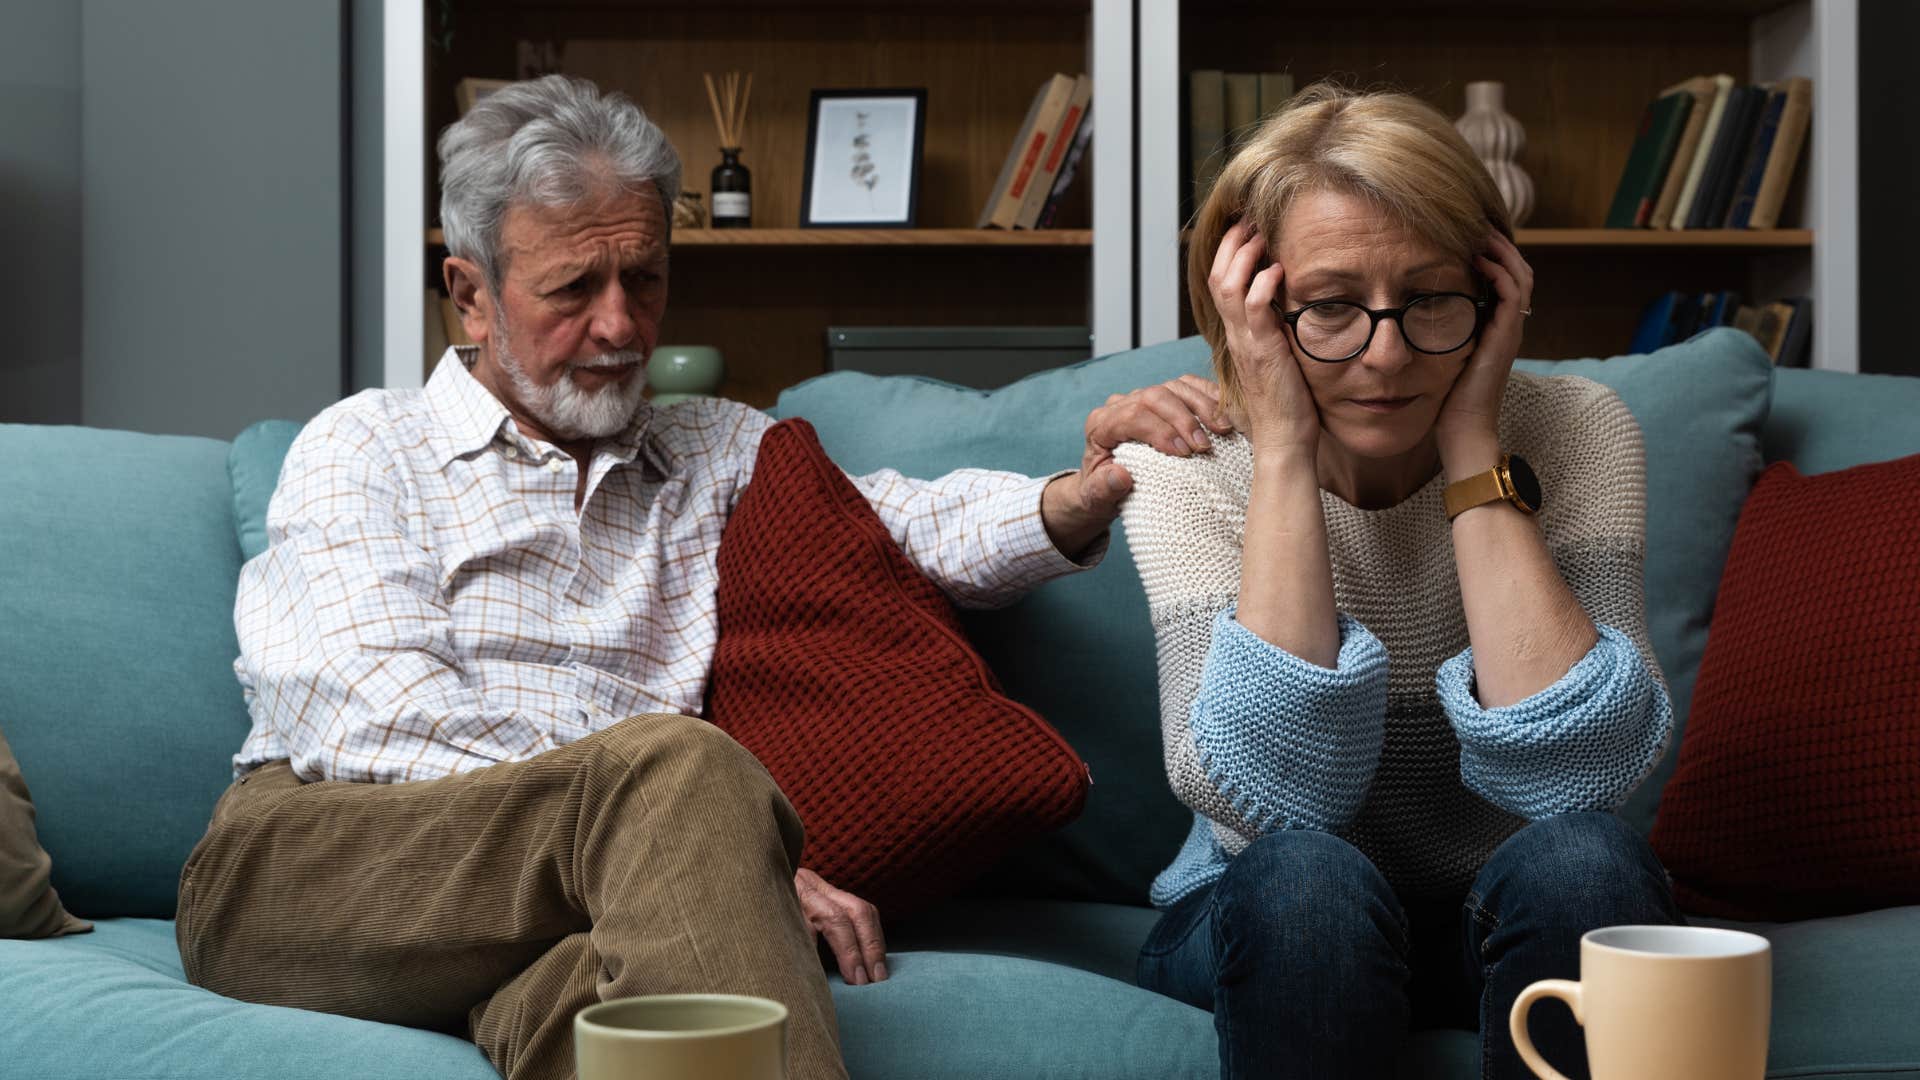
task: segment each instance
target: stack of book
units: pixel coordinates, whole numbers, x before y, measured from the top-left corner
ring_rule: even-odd
[[[1778,365],[1803,367],[1808,365],[1811,335],[1812,301],[1804,297],[1787,298],[1760,305],[1744,304],[1737,292],[1722,291],[1691,295],[1668,291],[1655,299],[1644,312],[1629,351],[1640,355],[1688,338],[1699,331],[1728,324],[1753,336]]]
[[[1060,200],[1075,178],[1092,134],[1090,78],[1055,74],[1040,86],[976,225],[981,228],[1030,229],[1050,227]]]
[[[1666,90],[1646,109],[1605,223],[1608,228],[1698,229],[1707,228],[1774,229],[1806,139],[1811,116],[1811,82],[1803,77],[1750,86],[1737,86],[1729,75],[1695,76]]]
[[[1231,73],[1209,69],[1196,69],[1189,73],[1189,150],[1195,206],[1204,199],[1218,173],[1261,120],[1279,109],[1294,93],[1294,79],[1290,73]]]

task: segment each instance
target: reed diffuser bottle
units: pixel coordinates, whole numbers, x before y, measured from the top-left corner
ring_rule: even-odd
[[[710,182],[711,203],[710,220],[712,228],[746,228],[751,226],[751,172],[739,159],[742,148],[742,134],[753,78],[748,74],[743,85],[739,73],[726,73],[718,89],[711,74],[704,76],[721,144],[722,162],[711,171]]]

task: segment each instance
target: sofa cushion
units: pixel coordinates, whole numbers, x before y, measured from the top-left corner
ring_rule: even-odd
[[[173,1080],[194,1077],[272,1077],[278,1080],[331,1080],[345,1076],[375,1080],[498,1080],[498,1074],[472,1043],[447,1035],[288,1008],[242,1003],[187,984],[180,969],[172,922],[147,919],[101,920],[94,934],[32,942],[0,941],[0,1052],[1,1074],[47,1080]]]
[[[1767,461],[1792,461],[1803,474],[1813,474],[1920,453],[1920,378],[1788,368],[1776,370],[1772,403],[1763,433],[1763,447]]]
[[[1006,611],[963,615],[967,629],[1012,696],[1041,712],[1089,759],[1095,783],[1081,821],[1019,853],[996,875],[1008,891],[1139,903],[1152,877],[1173,858],[1193,818],[1171,798],[1162,765],[1154,640],[1135,566],[1119,529],[1104,566],[1096,572],[1049,584]],[[1648,356],[1557,362],[1521,361],[1524,370],[1591,377],[1617,391],[1643,428],[1648,458],[1648,595],[1650,636],[1672,686],[1677,721],[1682,719],[1704,643],[1720,568],[1743,500],[1760,468],[1759,431],[1768,406],[1772,364],[1747,334],[1722,328]],[[1042,474],[1078,461],[1084,417],[1110,394],[1210,368],[1205,343],[1191,338],[1044,372],[990,393],[928,380],[842,372],[808,381],[782,394],[775,414],[812,419],[827,451],[854,474],[890,466],[923,478],[968,465]],[[1671,769],[1671,754],[1622,812],[1644,830],[1651,824],[1658,786]]]
[[[206,827],[212,806],[231,777],[231,758],[250,728],[232,663],[238,650],[231,616],[239,565],[224,444],[215,440],[62,427],[0,425],[0,455],[33,467],[9,469],[0,482],[0,685],[0,717],[34,794],[40,839],[53,860],[53,883],[72,912],[90,918],[120,914],[171,915],[180,866]]]
[[[1803,918],[1920,902],[1920,576],[1920,455],[1806,477],[1785,461],[1767,468],[1743,510],[1725,570],[1689,728],[1651,840],[1676,882],[1676,896],[1687,909],[1748,918]]]
[[[288,420],[265,420],[251,425],[236,437],[229,451],[227,465],[233,500],[236,536],[243,560],[250,560],[267,548],[266,517],[269,503],[277,485],[281,464],[303,425]]]
[[[859,489],[826,457],[806,420],[776,423],[761,438],[752,479],[726,525],[718,556],[718,641],[710,677],[708,717],[761,759],[793,804],[808,832],[804,862],[829,881],[893,913],[909,910],[964,884],[1019,839],[1060,827],[1077,815],[1086,797],[1085,767],[1069,745],[1032,711],[1006,697],[961,630],[949,599],[910,562]]]

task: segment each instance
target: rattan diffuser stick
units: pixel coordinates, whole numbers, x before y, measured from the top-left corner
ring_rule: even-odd
[[[730,72],[724,75],[718,90],[713,76],[708,72],[703,75],[722,147],[740,147],[752,85],[752,73],[747,73],[743,83],[740,73]]]

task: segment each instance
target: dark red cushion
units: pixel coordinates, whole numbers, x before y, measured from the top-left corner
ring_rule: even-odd
[[[1035,712],[1007,698],[965,637],[947,598],[905,557],[868,502],[823,451],[810,424],[796,419],[775,424],[763,437],[751,482],[727,524],[719,552],[719,638],[710,685],[709,718],[760,758],[796,808],[807,831],[803,864],[894,916],[955,890],[1018,840],[1062,826],[1078,815],[1086,797],[1088,770],[1073,749]]]
[[[1765,470],[1743,509],[1726,564],[1675,775],[1663,793],[1651,842],[1676,880],[1676,896],[1690,910],[1739,919],[1793,919],[1920,903],[1920,455],[1809,477],[1782,462]]]

